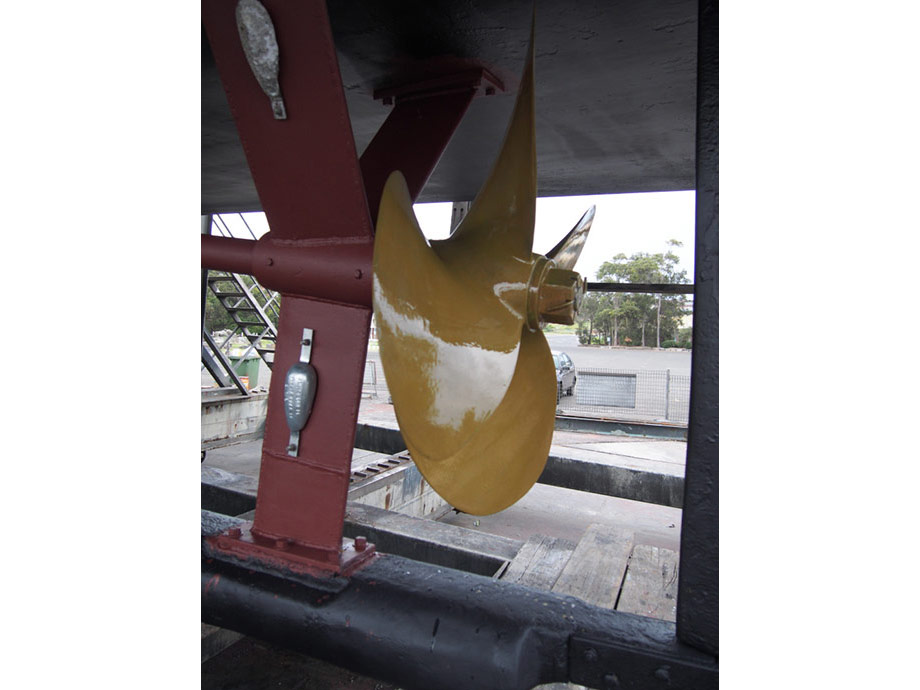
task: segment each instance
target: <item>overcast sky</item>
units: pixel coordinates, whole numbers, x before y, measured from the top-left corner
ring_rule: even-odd
[[[576,223],[593,203],[598,207],[589,237],[575,269],[591,281],[595,280],[597,270],[601,264],[621,252],[628,256],[639,252],[656,253],[666,251],[668,239],[676,239],[684,244],[674,252],[680,257],[680,268],[687,271],[688,283],[693,281],[693,238],[695,218],[694,191],[676,192],[537,198],[534,250],[539,253],[548,252]],[[441,239],[448,236],[452,204],[448,203],[415,204],[415,211],[425,235],[430,239]],[[244,216],[257,237],[269,229],[263,213],[251,213]],[[224,218],[235,237],[248,237],[236,214],[225,214]]]
[[[539,253],[548,252],[578,221],[586,210],[593,204],[597,206],[595,219],[586,244],[575,269],[593,282],[597,270],[601,264],[621,252],[628,256],[638,252],[656,253],[666,251],[668,239],[676,239],[684,244],[674,252],[680,257],[680,268],[687,270],[688,281],[692,283],[693,265],[693,238],[695,218],[694,191],[677,192],[538,198],[533,249]],[[440,239],[448,235],[452,204],[448,203],[435,204],[415,204],[415,210],[420,224],[428,239]]]

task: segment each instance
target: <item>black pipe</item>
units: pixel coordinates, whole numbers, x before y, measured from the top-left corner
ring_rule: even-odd
[[[253,636],[406,688],[478,689],[527,688],[547,682],[618,683],[625,688],[716,688],[718,680],[717,665],[712,658],[677,642],[673,623],[600,609],[575,599],[386,554],[348,579],[333,578],[323,581],[239,562],[215,553],[203,539],[202,578],[202,621]],[[212,534],[239,521],[203,512],[203,534]]]
[[[586,292],[612,292],[635,293],[662,294],[694,294],[694,284],[660,283],[627,283],[605,282],[588,282],[586,285]]]

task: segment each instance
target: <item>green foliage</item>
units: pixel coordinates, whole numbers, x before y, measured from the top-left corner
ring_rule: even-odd
[[[225,308],[222,305],[214,293],[209,290],[206,297],[205,313],[204,318],[205,328],[210,333],[221,330],[230,329],[232,330],[236,325]]]
[[[666,340],[660,345],[664,348],[674,348],[679,347],[678,342],[675,340]]]
[[[658,341],[680,341],[679,329],[682,317],[690,312],[684,295],[625,293],[601,293],[593,292],[586,295],[577,318],[580,342],[584,344],[597,342],[605,344],[655,346]],[[647,283],[688,283],[686,271],[677,269],[679,259],[672,251],[653,254],[641,252],[628,257],[622,253],[603,263],[597,273],[597,280],[603,282]],[[668,246],[681,246],[676,240],[669,240]]]
[[[221,330],[233,330],[236,325],[229,313],[212,290],[208,289],[206,297],[204,318],[205,328],[211,333]],[[275,310],[265,308],[270,295],[269,291],[260,288],[251,276],[245,275],[241,278],[251,291],[258,304],[265,309],[266,314],[277,329],[277,319],[275,313],[278,308],[278,299],[274,302]],[[227,284],[221,283],[225,289]]]
[[[550,323],[545,323],[542,328],[543,332],[546,333],[575,334],[577,329],[575,325],[570,325]]]

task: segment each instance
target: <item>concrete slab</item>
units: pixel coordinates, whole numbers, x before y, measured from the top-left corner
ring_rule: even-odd
[[[684,467],[686,459],[686,442],[680,441],[634,441],[622,444],[615,444],[606,441],[602,442],[590,442],[574,444],[567,444],[567,447],[611,453],[636,459],[644,459],[675,464]]]
[[[684,464],[664,460],[643,458],[619,452],[622,447],[616,446],[608,446],[601,444],[594,444],[589,448],[574,446],[551,446],[550,455],[565,457],[591,462],[682,477],[684,473]]]
[[[628,529],[636,533],[636,542],[679,551],[681,510],[668,507],[537,484],[513,506],[489,516],[474,516],[461,513],[450,513],[440,521],[522,541],[526,541],[536,535],[561,538],[577,543],[590,525],[595,523]]]
[[[258,478],[261,461],[261,451],[262,441],[261,439],[245,443],[208,450],[203,464],[236,473]],[[351,471],[359,470],[370,464],[381,461],[389,456],[384,454],[360,449],[353,449]]]
[[[208,451],[202,464],[236,473],[258,478],[261,461],[261,449],[262,441],[259,439],[245,443],[213,449]]]
[[[515,505],[492,516],[479,517],[452,513],[444,518],[444,522],[524,541],[537,534],[577,542],[590,524],[597,523],[623,527],[636,532],[637,542],[675,550],[679,549],[681,509],[673,508],[538,484]],[[552,454],[634,469],[683,477],[686,443],[681,441],[652,441],[636,438],[584,432],[556,431],[553,437]],[[258,478],[261,458],[261,440],[209,451],[203,464]],[[361,401],[358,421],[398,429],[394,408],[383,399],[365,399]],[[366,450],[354,449],[352,468],[357,469],[386,456]]]

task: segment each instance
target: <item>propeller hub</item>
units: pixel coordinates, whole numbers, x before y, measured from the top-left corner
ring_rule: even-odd
[[[574,324],[586,287],[586,282],[577,272],[557,267],[553,260],[541,256],[536,258],[527,291],[527,324],[531,332],[539,329],[543,323],[548,322],[569,325]]]

